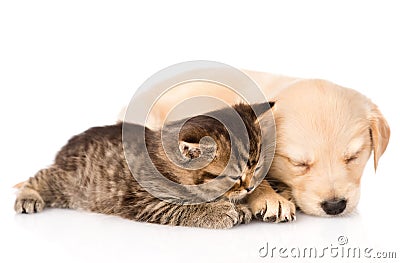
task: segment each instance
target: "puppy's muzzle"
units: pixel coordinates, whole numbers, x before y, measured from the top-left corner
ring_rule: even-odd
[[[338,199],[334,198],[323,202],[321,204],[322,209],[324,210],[326,214],[331,215],[338,215],[344,211],[346,207],[347,204],[347,200],[345,199]]]

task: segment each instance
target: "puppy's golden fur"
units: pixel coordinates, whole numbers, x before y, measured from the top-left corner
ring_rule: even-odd
[[[350,213],[357,205],[360,193],[360,179],[367,161],[373,150],[374,154],[375,170],[380,158],[385,151],[390,137],[390,129],[385,119],[375,104],[357,91],[339,86],[335,84],[324,80],[310,79],[299,79],[272,75],[267,73],[243,71],[258,84],[268,99],[276,101],[274,113],[277,129],[277,141],[276,154],[270,170],[269,176],[282,182],[289,186],[291,197],[298,207],[306,213],[321,216],[328,216],[321,204],[328,200],[337,200],[344,199],[347,203],[345,209],[338,214]],[[240,101],[239,96],[227,88],[213,83],[200,82],[202,83],[188,83],[174,88],[167,93],[154,105],[147,125],[151,127],[159,126],[167,118],[168,114],[173,107],[188,98],[204,95],[218,98],[230,104]],[[187,111],[173,112],[173,118],[180,118],[193,113]],[[271,196],[271,203],[276,203],[280,196],[267,194]],[[255,206],[259,205],[254,201]]]

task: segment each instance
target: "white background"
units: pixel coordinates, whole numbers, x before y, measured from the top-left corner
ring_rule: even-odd
[[[1,117],[0,242],[0,262],[136,262],[140,260],[146,262],[271,262],[271,258],[259,258],[258,251],[264,245],[283,247],[314,247],[337,246],[337,238],[342,235],[347,237],[351,247],[368,247],[383,251],[397,251],[397,260],[377,260],[373,262],[398,262],[400,257],[398,216],[399,204],[399,121],[400,17],[397,1],[238,1],[140,1],[139,5],[131,1],[1,1],[0,6],[0,107]],[[311,217],[299,213],[297,222],[289,224],[254,223],[229,230],[218,231],[151,225],[101,215],[65,210],[48,210],[36,215],[15,215],[13,209],[14,191],[11,187],[51,163],[57,150],[73,135],[93,126],[113,123],[122,106],[127,104],[138,86],[153,73],[172,64],[194,59],[204,59],[218,61],[237,67],[302,77],[315,77],[327,79],[362,92],[378,104],[391,125],[392,137],[387,151],[380,161],[378,172],[374,174],[372,162],[368,163],[363,178],[362,194],[358,212],[348,217],[330,219]],[[325,258],[322,262],[341,260]],[[282,262],[293,262],[292,258]]]

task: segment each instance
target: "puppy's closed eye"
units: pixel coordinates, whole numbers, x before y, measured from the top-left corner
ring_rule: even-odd
[[[356,164],[358,163],[358,159],[363,150],[363,148],[362,148],[357,151],[353,152],[352,152],[345,154],[344,159],[344,163],[347,165],[352,164]]]
[[[310,170],[311,166],[311,164],[307,162],[302,162],[304,161],[298,162],[290,160],[291,164],[293,165],[295,169],[300,171],[302,175],[303,174],[307,173]]]
[[[311,161],[303,160],[298,160],[282,155],[280,156],[282,157],[288,161],[288,163],[290,163],[292,167],[300,173],[303,174],[307,173],[310,169],[312,165]]]
[[[351,156],[345,157],[344,162],[347,164],[356,163],[357,160],[359,156],[358,152],[357,154],[355,154]]]

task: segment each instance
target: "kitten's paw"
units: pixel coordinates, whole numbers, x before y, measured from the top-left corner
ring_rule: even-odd
[[[246,224],[250,222],[252,218],[252,212],[249,207],[248,207],[244,205],[240,204],[236,206],[236,207],[239,213],[239,223],[244,224]]]
[[[45,204],[43,200],[39,194],[34,190],[24,188],[26,189],[22,189],[20,193],[19,193],[15,202],[14,208],[17,213],[26,213],[28,214],[40,212],[44,209]]]
[[[235,208],[233,204],[229,202],[219,202],[215,203],[209,203],[207,208],[198,220],[196,225],[200,227],[207,228],[220,229],[224,229],[231,228],[240,222],[240,218],[239,213]]]
[[[281,196],[279,194],[273,193],[252,202],[250,207],[251,207],[252,212],[255,217],[261,219],[266,222],[273,222],[277,223],[282,222],[287,222],[294,221],[296,218],[295,214],[296,208],[294,204]]]

